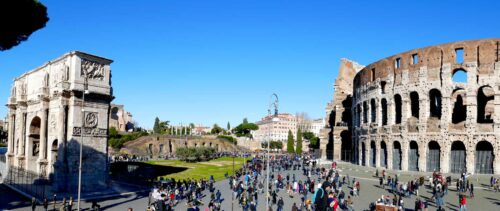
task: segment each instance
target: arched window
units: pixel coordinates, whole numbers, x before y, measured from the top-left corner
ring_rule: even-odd
[[[395,108],[395,122],[396,124],[400,124],[402,119],[402,100],[400,95],[398,94],[397,93],[394,97],[395,104],[394,102]]]
[[[452,81],[455,83],[467,83],[467,72],[463,69],[457,69],[453,71]]]
[[[494,104],[494,96],[495,94],[493,88],[489,86],[484,86],[480,88],[479,88],[477,96],[477,122],[480,123],[493,123],[493,117],[495,105]]]
[[[411,109],[411,113],[412,117],[419,118],[419,97],[417,92],[412,92],[410,93]]]
[[[430,116],[433,117],[441,118],[441,101],[442,97],[440,91],[436,89],[432,89],[429,93],[430,109]]]

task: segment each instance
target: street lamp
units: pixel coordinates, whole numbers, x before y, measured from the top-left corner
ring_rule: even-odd
[[[81,193],[82,171],[82,154],[84,134],[85,114],[85,108],[84,110],[85,102],[85,94],[89,94],[87,76],[87,71],[83,71],[84,73],[84,80],[82,96],[82,110],[81,108],[82,116],[82,122],[80,134],[81,136],[80,144],[79,161],[79,167],[78,186],[78,195],[77,210],[80,211]]]
[[[269,199],[267,196],[268,193],[269,195],[269,181],[270,161],[270,135],[272,127],[273,122],[278,121],[278,98],[277,94],[273,93],[270,98],[268,113],[270,119],[270,123],[268,127],[268,132],[267,149],[268,147],[267,154],[267,165],[266,182],[266,210],[270,209],[269,208]],[[272,115],[271,110],[272,107],[274,107],[274,115]]]

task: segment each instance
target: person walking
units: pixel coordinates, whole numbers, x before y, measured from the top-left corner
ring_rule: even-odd
[[[330,190],[330,185],[328,181],[325,181],[320,188],[317,189],[314,196],[314,202],[313,202],[316,208],[316,210],[326,210],[326,209],[328,205],[328,198],[327,194]]]
[[[37,202],[35,198],[36,197],[32,197],[31,203],[32,211],[35,211],[36,210]]]
[[[44,198],[43,205],[44,210],[47,211],[48,209],[48,205],[49,203],[47,198]]]
[[[72,197],[70,197],[68,204],[68,210],[71,211],[72,211],[72,209],[74,201]]]
[[[470,193],[470,197],[473,198],[474,198],[474,187],[473,183],[470,183],[469,191]]]
[[[56,211],[56,204],[57,198],[56,194],[54,194],[53,199],[53,210]]]

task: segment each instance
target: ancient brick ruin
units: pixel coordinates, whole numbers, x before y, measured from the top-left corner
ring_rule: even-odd
[[[401,170],[420,171],[440,170],[444,172],[458,173],[465,172],[487,174],[500,174],[500,160],[496,157],[500,152],[500,76],[499,47],[500,39],[484,39],[480,40],[457,42],[415,49],[389,57],[368,65],[359,70],[350,61],[344,60],[336,82],[334,100],[327,107],[328,128],[323,129],[321,146],[327,158],[330,149],[332,159],[350,161],[361,165]]]

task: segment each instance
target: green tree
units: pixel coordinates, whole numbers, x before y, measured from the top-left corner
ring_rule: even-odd
[[[247,124],[248,122],[247,118],[244,118],[243,120],[243,124]]]
[[[214,124],[211,130],[211,133],[214,134],[218,134],[222,132],[223,132],[223,130],[218,124]]]
[[[114,138],[118,137],[118,132],[115,127],[110,127],[109,130],[109,136],[110,138]]]
[[[297,131],[297,137],[296,150],[295,150],[297,154],[301,155],[302,153],[302,134],[300,126]]]
[[[167,131],[169,126],[170,121],[161,121],[159,124],[159,132],[160,134],[164,134],[168,132]]]
[[[181,131],[181,135],[186,135],[187,133],[186,132],[186,128],[184,127],[182,127]]]
[[[22,42],[27,40],[32,33],[44,27],[49,20],[46,7],[37,0],[2,0],[0,3],[0,8],[3,10],[0,13],[0,23],[1,27],[0,34],[0,51],[4,51],[18,45]]]
[[[294,138],[291,130],[289,130],[288,135],[287,148],[287,152],[290,153],[295,153],[294,146]]]
[[[258,130],[258,126],[256,124],[252,123],[242,123],[233,129],[234,134],[236,134],[236,136],[240,137],[242,136],[251,137],[251,131],[256,130]]]
[[[227,130],[229,131],[231,129],[230,124],[228,121],[227,126]]]
[[[309,147],[312,149],[319,149],[319,138],[317,137],[312,137],[314,138],[310,139],[310,142]]]
[[[310,141],[311,139],[315,137],[314,133],[309,131],[307,131],[302,134],[303,138]]]
[[[155,134],[159,134],[161,131],[160,124],[160,120],[157,116],[155,119],[153,130],[153,131]]]

